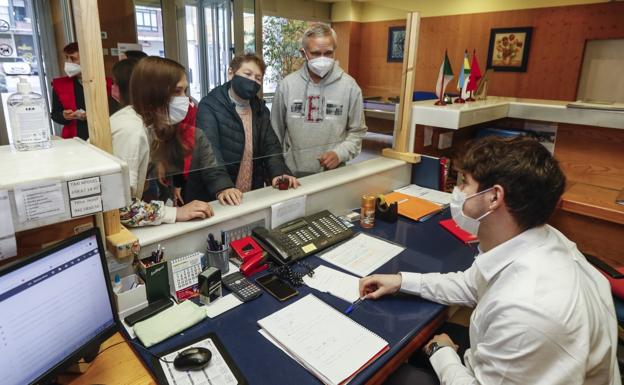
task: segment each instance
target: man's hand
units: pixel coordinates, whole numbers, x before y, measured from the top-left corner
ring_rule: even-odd
[[[217,194],[217,198],[221,204],[226,205],[239,205],[242,201],[242,197],[243,195],[241,191],[236,188],[230,188],[221,191]]]
[[[63,118],[66,120],[73,120],[77,119],[77,116],[76,116],[74,111],[70,110],[63,110]]]
[[[368,277],[361,278],[359,282],[359,287],[360,297],[364,297],[367,299],[376,299],[388,294],[396,293],[401,287],[402,278],[400,274],[376,274]]]
[[[182,222],[197,218],[203,219],[208,218],[213,216],[214,214],[213,210],[209,203],[201,201],[195,200],[181,207],[177,208],[176,213],[176,222]]]
[[[288,175],[284,175],[282,176],[277,176],[273,178],[272,183],[272,187],[277,188],[278,188],[278,184],[280,180],[282,177],[286,180],[287,180],[289,184],[289,188],[295,188],[295,189],[300,186],[300,184],[297,178],[293,176]]]
[[[321,154],[317,159],[319,160],[320,164],[324,169],[328,170],[335,169],[340,163],[340,161],[337,154],[333,151],[329,151]]]
[[[455,344],[452,340],[447,334],[443,333],[443,334],[436,335],[427,343],[423,349],[424,353],[428,352],[430,345],[434,342],[441,346],[448,346],[452,348],[457,352],[459,346]]]

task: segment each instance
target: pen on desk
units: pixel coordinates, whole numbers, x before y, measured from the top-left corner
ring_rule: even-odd
[[[361,297],[350,305],[349,307],[345,312],[345,314],[349,314],[359,305],[365,300],[365,297]]]
[[[398,203],[396,204],[401,204],[406,202],[410,199],[406,198],[405,198],[396,202]]]
[[[449,205],[445,205],[440,208],[440,209],[433,212],[419,219],[418,222],[422,222],[421,223],[426,221],[438,214],[442,212],[447,208],[449,207]]]

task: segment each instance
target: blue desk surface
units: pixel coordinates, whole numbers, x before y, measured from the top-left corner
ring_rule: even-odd
[[[207,319],[178,335],[150,348],[152,352],[158,354],[172,348],[201,337],[209,332],[216,332],[226,348],[250,384],[320,384],[314,376],[259,334],[257,321],[310,293],[340,310],[344,310],[349,306],[347,302],[303,285],[297,288],[301,294],[282,303],[265,293],[253,301],[239,306],[213,319]],[[437,222],[449,216],[447,212],[421,224],[402,217],[394,225],[378,221],[373,229],[362,229],[357,226],[353,230],[368,233],[405,246],[406,250],[378,269],[377,273],[395,273],[399,271],[422,272],[446,272],[466,270],[472,263],[477,250],[463,244],[440,226]],[[444,306],[427,301],[414,296],[400,294],[373,301],[366,301],[351,314],[351,318],[385,339],[390,345],[390,350],[354,378],[353,384],[364,383],[399,351],[431,321],[444,310]],[[324,264],[337,268],[312,255],[305,260],[313,266]],[[150,358],[142,349],[136,350],[150,367]]]

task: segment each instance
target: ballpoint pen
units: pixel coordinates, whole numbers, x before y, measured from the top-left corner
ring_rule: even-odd
[[[345,314],[349,314],[359,305],[365,300],[365,297],[361,297],[350,305],[349,307],[345,312]]]

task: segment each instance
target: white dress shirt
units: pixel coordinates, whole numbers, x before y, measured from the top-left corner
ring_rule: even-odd
[[[455,304],[474,307],[469,329],[470,345],[464,356],[465,367],[456,352],[447,346],[439,350],[431,357],[431,363],[442,384],[529,384],[566,385],[585,384],[590,385],[621,384],[616,356],[617,338],[617,323],[609,283],[600,273],[589,264],[573,243],[557,230],[548,225],[530,229],[485,253],[480,254],[470,268],[463,272],[443,274],[402,273],[402,290],[442,304]]]

